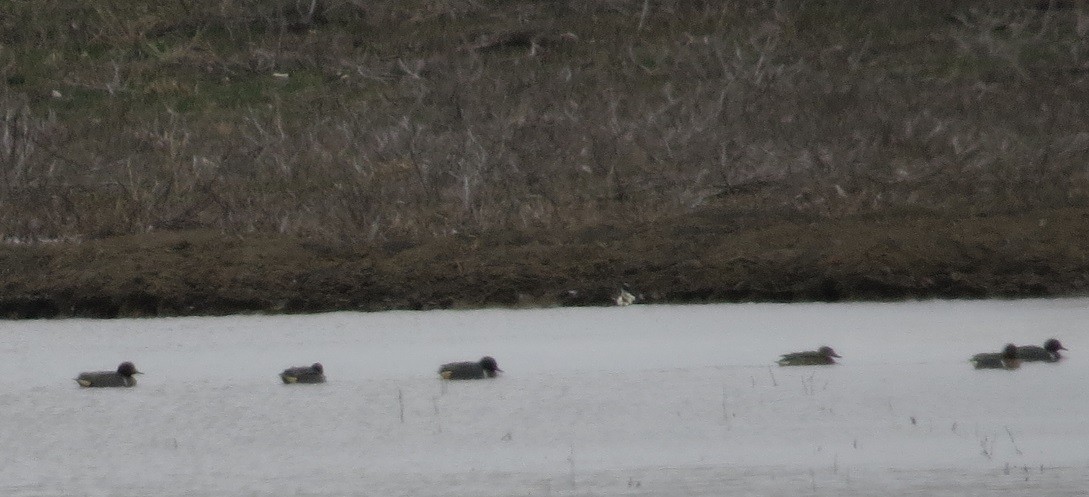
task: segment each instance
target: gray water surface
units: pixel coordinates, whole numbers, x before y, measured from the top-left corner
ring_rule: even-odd
[[[767,304],[530,310],[443,311],[127,320],[0,321],[0,495],[313,496],[469,495],[1051,495],[1086,495],[1089,481],[1089,398],[1085,386],[1089,377],[1089,299],[880,304]],[[1072,350],[1062,364],[1029,364],[1018,371],[974,371],[966,361],[975,352],[998,350],[1005,342],[1038,343],[1055,335]],[[442,382],[435,372],[441,362],[476,359],[485,354],[494,355],[506,374],[492,381]],[[81,371],[113,368],[130,359],[145,373],[133,389],[80,389],[72,379]],[[820,346],[833,345],[845,358],[835,367],[780,368],[772,365],[780,353]],[[322,385],[282,385],[276,375],[283,367],[323,362],[330,381]]]

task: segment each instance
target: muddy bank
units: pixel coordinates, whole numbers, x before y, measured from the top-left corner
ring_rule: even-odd
[[[603,226],[574,233],[464,236],[422,243],[390,242],[375,248],[342,247],[287,237],[260,235],[241,237],[206,231],[163,232],[74,243],[0,246],[0,317],[15,318],[161,316],[366,310],[462,308],[497,306],[609,305],[621,282],[626,282],[648,303],[689,303],[755,301],[820,301],[1053,296],[1089,294],[1089,209],[1065,209],[980,217],[948,218],[912,216],[834,220],[749,220],[729,217],[712,210],[667,222],[633,227]]]

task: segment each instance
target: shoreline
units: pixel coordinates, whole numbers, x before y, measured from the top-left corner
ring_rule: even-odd
[[[1089,239],[1080,235],[1089,224],[1089,208],[1034,211],[1007,215],[950,217],[915,216],[805,220],[724,221],[712,211],[648,225],[601,227],[590,232],[555,234],[498,233],[361,247],[264,234],[237,236],[202,230],[161,232],[72,243],[0,245],[0,317],[11,319],[82,317],[101,318],[403,310],[508,307],[608,306],[622,283],[628,283],[643,303],[894,301],[937,298],[1001,298],[1089,296]]]

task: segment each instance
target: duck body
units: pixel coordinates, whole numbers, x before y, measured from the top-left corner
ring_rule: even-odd
[[[286,369],[279,374],[284,384],[292,384],[301,383],[306,384],[325,383],[324,369],[321,363],[315,363],[310,366],[294,367]]]
[[[126,362],[120,364],[116,371],[105,371],[83,372],[79,374],[75,380],[81,387],[90,388],[117,387],[134,387],[137,383],[134,374],[143,374],[137,370],[132,362]]]
[[[1017,357],[1022,361],[1032,362],[1036,361],[1047,362],[1057,362],[1063,358],[1059,351],[1062,350],[1068,350],[1056,339],[1053,338],[1046,341],[1043,347],[1033,345],[1027,346],[1017,346]]]
[[[448,380],[463,380],[492,378],[496,377],[498,372],[503,372],[499,368],[494,358],[485,355],[480,361],[474,362],[456,362],[444,364],[439,368],[439,373],[442,378]]]
[[[808,351],[783,354],[778,361],[779,366],[798,366],[821,365],[832,365],[836,364],[835,358],[841,358],[831,347],[823,346],[815,351]]]
[[[1012,344],[1008,344],[1000,353],[982,353],[974,355],[970,360],[974,365],[975,369],[1003,369],[1010,370],[1019,368],[1021,360],[1018,356],[1018,348]]]

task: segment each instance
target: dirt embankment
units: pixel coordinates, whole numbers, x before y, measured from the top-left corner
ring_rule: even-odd
[[[459,308],[501,306],[608,305],[622,281],[628,283],[647,302],[803,301],[882,300],[940,297],[972,298],[1075,295],[1089,292],[1089,209],[1066,209],[984,217],[938,218],[923,216],[871,219],[748,222],[709,211],[671,222],[627,228],[605,226],[562,237],[523,235],[455,238],[421,244],[393,243],[378,249],[351,249],[283,237],[239,237],[204,231],[165,232],[67,244],[0,246],[0,315],[7,318],[160,316],[268,312]]]

